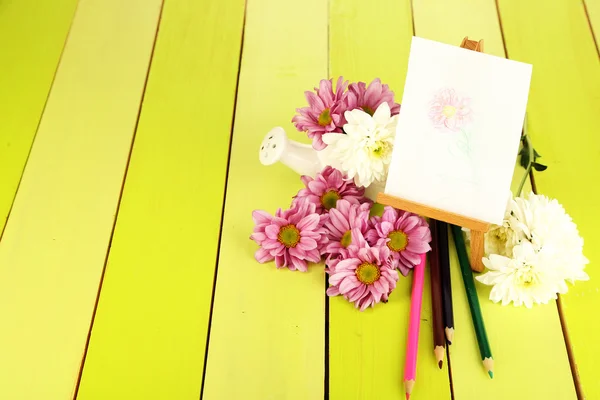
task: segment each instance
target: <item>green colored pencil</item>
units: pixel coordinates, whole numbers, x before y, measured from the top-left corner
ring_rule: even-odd
[[[493,378],[493,359],[482,316],[472,271],[468,257],[466,247],[461,228],[451,224],[451,228],[460,265],[461,273],[464,283],[473,322],[481,356],[484,365],[490,377]]]

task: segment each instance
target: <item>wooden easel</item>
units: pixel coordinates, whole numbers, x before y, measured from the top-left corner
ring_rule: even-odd
[[[421,204],[404,199],[389,195],[380,192],[377,197],[377,202],[381,204],[390,206],[400,210],[403,210],[458,226],[470,229],[471,233],[470,246],[470,264],[473,271],[482,272],[484,268],[482,260],[484,253],[484,235],[489,230],[490,224],[486,222]],[[483,52],[483,40],[475,41],[469,40],[466,36],[459,47],[480,52]]]

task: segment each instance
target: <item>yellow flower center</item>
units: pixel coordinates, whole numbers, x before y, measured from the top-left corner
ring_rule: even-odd
[[[534,284],[538,283],[538,279],[533,267],[526,264],[516,270],[516,275],[515,279],[517,283],[525,287],[528,287]]]
[[[340,243],[342,247],[346,248],[351,244],[352,240],[351,231],[349,230],[346,232],[345,232],[340,241]]]
[[[388,142],[378,141],[374,143],[374,144],[370,149],[370,150],[372,157],[377,158],[382,158],[387,155],[391,148]]]
[[[332,119],[330,114],[330,110],[329,108],[325,108],[319,116],[318,120],[318,124],[322,126],[326,126],[330,124],[332,121]]]
[[[448,118],[452,118],[456,113],[456,107],[449,105],[445,105],[442,114]]]
[[[370,263],[366,262],[360,265],[359,265],[355,272],[357,279],[362,283],[368,285],[372,284],[379,279],[381,275],[380,270],[378,266]]]
[[[299,242],[301,237],[299,230],[295,226],[290,224],[286,226],[281,227],[278,236],[278,241],[288,248],[292,248],[296,246]]]
[[[371,116],[375,115],[374,114],[374,110],[371,108],[367,106],[364,105],[361,107],[363,111]]]
[[[405,250],[408,244],[408,237],[402,230],[398,230],[389,233],[387,237],[391,240],[387,244],[388,248],[393,251],[400,252]]]
[[[331,208],[335,208],[337,202],[340,198],[340,196],[338,192],[334,190],[330,190],[326,192],[321,196],[321,203],[323,207],[327,210],[330,210]]]

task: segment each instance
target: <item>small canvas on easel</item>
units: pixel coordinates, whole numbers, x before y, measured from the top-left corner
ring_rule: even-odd
[[[506,207],[525,114],[532,70],[531,65],[425,39],[413,37],[406,80],[398,122],[393,154],[384,194],[487,223],[501,224]]]

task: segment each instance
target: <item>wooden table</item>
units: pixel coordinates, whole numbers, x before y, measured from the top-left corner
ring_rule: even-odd
[[[477,286],[496,363],[494,381],[488,378],[481,365],[455,255],[452,250],[456,337],[450,349],[451,368],[438,369],[433,359],[429,292],[425,292],[417,383],[412,399],[489,399],[575,399],[579,389],[587,399],[600,399],[600,381],[597,370],[600,294],[598,241],[600,160],[600,64],[593,32],[600,36],[600,2],[596,0],[470,0],[354,0],[147,0],[0,0],[0,272],[0,400],[174,400],[403,399],[402,375],[411,278],[401,280],[389,303],[361,313],[341,298],[326,299],[323,266],[312,266],[308,273],[291,272],[255,262],[251,210],[285,208],[301,185],[298,175],[280,164],[269,168],[259,164],[257,148],[265,133],[274,126],[284,126],[294,139],[308,141],[290,125],[295,108],[305,105],[303,93],[328,76],[367,81],[379,76],[401,98],[412,34],[456,45],[466,36],[485,39],[485,52],[534,64],[528,112],[531,135],[549,170],[535,176],[539,192],[559,199],[576,221],[586,242],[590,281],[576,284],[561,300],[561,313],[554,303],[529,310],[492,304],[487,287]],[[573,379],[569,354],[577,375]],[[523,171],[516,168],[515,182]]]

